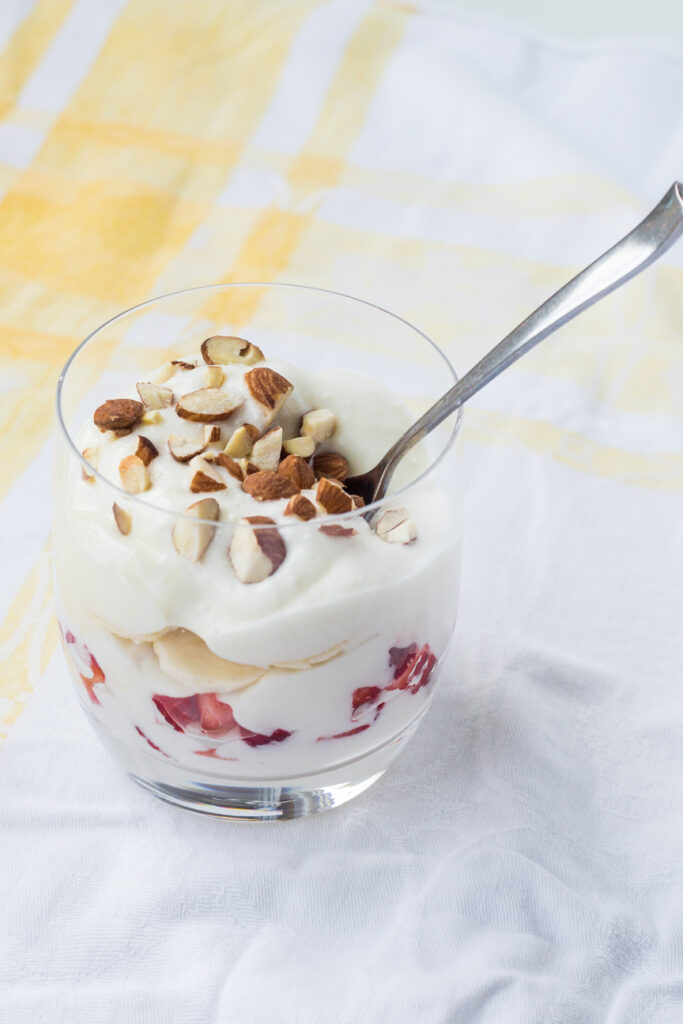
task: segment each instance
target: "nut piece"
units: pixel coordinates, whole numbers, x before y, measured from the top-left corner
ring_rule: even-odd
[[[224,452],[220,452],[213,457],[212,462],[227,470],[234,478],[241,482],[244,478],[244,474],[238,462],[237,462]]]
[[[187,508],[182,516],[177,519],[172,530],[172,541],[177,552],[194,564],[202,558],[214,536],[216,527],[209,522],[195,521],[196,520],[210,520],[215,522],[219,516],[219,505],[215,498],[204,498]]]
[[[159,452],[155,445],[146,437],[142,435],[139,435],[138,444],[135,454],[148,467],[152,460],[158,456]]]
[[[96,409],[93,418],[95,424],[101,431],[114,430],[130,430],[138,421],[143,414],[144,408],[143,403],[130,399],[116,399],[106,401]]]
[[[260,470],[266,470],[277,471],[282,447],[282,428],[278,427],[270,430],[254,443],[250,457],[250,461]]]
[[[198,457],[193,460],[191,468],[195,471],[190,484],[190,490],[194,493],[208,492],[226,489],[226,484],[222,478],[205,459]]]
[[[335,537],[350,537],[358,534],[355,529],[349,527],[345,527],[339,524],[328,524],[319,526],[319,531],[327,535]]]
[[[83,456],[86,460],[94,469],[98,469],[99,463],[99,457],[100,449],[95,446],[89,446],[84,449],[82,453]],[[83,479],[89,482],[93,482],[95,478],[92,474],[88,473],[85,467],[82,466],[81,470]]]
[[[147,467],[141,458],[134,454],[126,456],[122,459],[119,465],[119,473],[122,485],[125,491],[131,494],[141,493],[147,490],[151,483]]]
[[[247,475],[242,485],[242,489],[258,501],[275,500],[291,497],[298,492],[298,488],[286,477],[272,471],[259,471]]]
[[[170,453],[175,460],[182,463],[188,462],[205,451],[207,445],[198,440],[189,440],[177,435],[170,435],[167,442]]]
[[[201,423],[212,423],[228,419],[230,415],[244,403],[241,396],[224,392],[214,388],[203,388],[180,397],[176,406],[176,414],[182,418]]]
[[[254,443],[259,435],[258,429],[250,423],[246,423],[235,430],[224,450],[229,455],[235,458],[242,458],[250,454]]]
[[[317,501],[322,505],[326,512],[334,515],[338,514],[342,514],[353,510],[354,506],[351,497],[344,491],[342,486],[337,482],[327,478],[322,478],[318,484],[316,494]]]
[[[290,479],[299,490],[312,488],[315,483],[315,476],[312,469],[304,459],[295,455],[288,455],[279,465],[277,470],[279,474]]]
[[[294,387],[287,379],[268,367],[258,367],[244,374],[244,379],[252,397],[260,406],[266,418],[266,422],[270,424],[281,409]]]
[[[240,363],[252,365],[264,359],[263,352],[256,346],[241,338],[234,336],[213,336],[205,340],[201,346],[201,354],[207,364],[229,364]]]
[[[242,470],[244,477],[259,472],[258,468],[249,460],[250,459],[246,457],[239,459],[239,464]]]
[[[315,505],[308,498],[301,494],[297,494],[290,499],[284,510],[284,515],[292,515],[303,521],[307,521],[315,517],[317,513]]]
[[[217,443],[221,441],[221,428],[217,425],[207,425],[204,429],[204,440],[206,444]]]
[[[299,437],[288,440],[284,442],[283,446],[287,454],[298,456],[304,459],[308,459],[314,453],[316,445],[314,439],[310,436],[305,437]]]
[[[170,406],[172,404],[174,397],[172,390],[150,382],[143,382],[136,384],[138,393],[145,407],[149,409],[159,409]]]
[[[130,532],[132,525],[132,519],[129,513],[116,503],[113,503],[112,508],[114,519],[119,530],[122,535],[127,536]]]
[[[154,383],[159,385],[164,383],[176,374],[176,367],[170,362],[164,364],[156,370],[150,375]]]
[[[359,495],[352,494],[350,496],[353,502],[355,508],[359,509],[365,507],[366,503],[364,498]]]
[[[219,388],[225,382],[225,374],[220,366],[212,365],[208,365],[206,373],[206,383],[209,388]]]
[[[333,412],[327,409],[314,409],[305,414],[303,418],[300,433],[303,436],[310,436],[316,444],[327,440],[334,434],[337,424],[336,416]]]
[[[163,422],[163,416],[160,410],[146,410],[142,416],[140,422],[145,425],[154,425]]]
[[[216,692],[221,695],[244,688],[260,679],[266,671],[263,667],[240,664],[219,657],[193,632],[181,628],[170,630],[153,641],[154,652],[157,657],[161,671],[181,684],[186,693]]]
[[[285,544],[272,519],[262,516],[253,516],[240,520],[235,529],[228,552],[231,563],[236,575],[241,582],[248,584],[260,582],[272,575],[282,564],[286,556]]]
[[[408,512],[404,507],[394,510],[387,510],[380,517],[375,526],[377,536],[381,539],[390,543],[409,544],[417,538],[417,527],[415,521],[409,518]]]
[[[313,468],[317,478],[326,477],[338,480],[343,483],[346,479],[349,473],[349,466],[347,461],[341,454],[333,452],[317,454],[313,460]]]
[[[179,369],[184,370],[190,370],[196,368],[197,363],[193,361],[186,361],[178,359],[179,360],[172,360],[172,365]]]

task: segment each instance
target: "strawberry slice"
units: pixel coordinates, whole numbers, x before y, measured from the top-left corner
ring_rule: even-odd
[[[204,733],[215,735],[224,735],[232,731],[237,724],[230,705],[220,701],[214,692],[197,694],[199,711],[200,727]]]
[[[317,742],[328,740],[343,738],[357,734],[366,730],[371,726],[368,722],[352,729],[337,734],[326,736],[321,736],[317,738]]]
[[[417,693],[420,689],[428,684],[433,670],[437,663],[437,658],[431,651],[429,645],[425,645],[421,650],[412,669],[410,676],[410,684],[409,688],[412,693]]]
[[[386,690],[401,689],[405,689],[408,685],[410,674],[417,657],[418,649],[416,644],[412,644],[408,647],[404,648],[392,647],[389,651],[389,659],[390,665],[395,669],[392,683],[385,687]]]
[[[378,686],[367,686],[357,688],[352,695],[352,710],[351,719],[354,720],[361,716],[378,698],[382,691],[382,688]]]
[[[199,709],[197,695],[184,698],[178,698],[156,694],[152,698],[154,704],[166,720],[176,731],[183,732],[188,726],[199,723]]]
[[[242,739],[249,746],[254,747],[264,745],[271,743],[281,742],[290,736],[292,732],[282,729],[277,729],[269,735],[264,734],[250,733],[242,727]]]
[[[139,735],[147,742],[150,747],[156,751],[161,753],[165,756],[169,756],[162,751],[160,747],[153,742],[138,726],[134,726]]]

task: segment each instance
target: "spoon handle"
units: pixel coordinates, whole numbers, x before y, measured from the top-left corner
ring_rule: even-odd
[[[644,269],[666,251],[683,232],[683,184],[675,182],[656,206],[633,230],[556,292],[526,318],[476,364],[396,442],[383,459],[377,497],[384,493],[397,462],[414,445],[505,369],[555,330]]]

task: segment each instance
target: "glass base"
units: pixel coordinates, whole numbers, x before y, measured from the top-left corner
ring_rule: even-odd
[[[417,728],[425,709],[398,734],[361,756],[323,768],[312,774],[295,775],[288,778],[270,778],[266,776],[247,778],[231,777],[209,771],[197,771],[124,743],[89,713],[89,719],[99,737],[136,783],[166,802],[185,809],[230,820],[263,821],[294,819],[341,805],[361,794],[380,778]]]

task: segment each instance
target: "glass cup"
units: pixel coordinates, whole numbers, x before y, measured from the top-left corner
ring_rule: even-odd
[[[459,416],[443,424],[405,458],[385,500],[336,516],[301,521],[293,517],[250,527],[262,551],[274,543],[287,558],[269,579],[249,585],[236,583],[228,555],[238,524],[226,514],[199,523],[211,543],[204,557],[195,561],[180,557],[174,543],[190,519],[149,492],[133,495],[99,473],[95,457],[82,454],[77,435],[103,400],[125,394],[160,364],[197,352],[203,338],[219,334],[243,336],[274,358],[315,371],[351,371],[365,375],[368,404],[379,386],[392,391],[416,419],[457,379],[447,358],[425,335],[402,319],[367,302],[332,292],[297,285],[213,285],[163,296],[121,313],[94,331],[71,356],[59,380],[53,536],[57,610],[65,656],[81,705],[98,735],[134,780],[173,805],[229,818],[259,820],[293,818],[344,803],[377,781],[414,732],[432,699],[455,624],[459,585]],[[382,514],[405,507],[417,525],[417,539],[409,544],[386,543],[375,531]],[[361,460],[349,467],[352,474],[371,468],[382,454],[387,442],[370,430]]]

